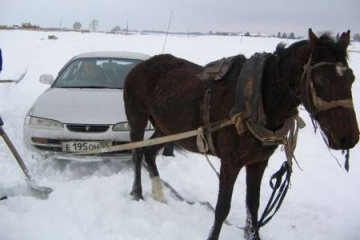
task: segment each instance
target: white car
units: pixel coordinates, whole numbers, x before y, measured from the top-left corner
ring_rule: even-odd
[[[138,53],[110,51],[112,52],[89,52],[78,55],[71,59],[61,70],[55,80],[52,75],[46,74],[40,76],[40,82],[51,85],[35,102],[27,113],[24,122],[24,138],[25,144],[28,148],[44,157],[54,157],[58,159],[63,159],[85,161],[90,161],[94,159],[119,158],[129,158],[131,150],[127,151],[106,153],[98,155],[75,156],[71,153],[97,149],[106,146],[112,146],[130,142],[129,129],[125,113],[123,98],[123,89],[124,81],[129,71],[137,64],[149,58],[149,55]],[[144,137],[149,138],[153,132],[150,122]]]

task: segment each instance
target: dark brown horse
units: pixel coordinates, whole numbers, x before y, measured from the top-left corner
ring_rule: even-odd
[[[351,87],[355,77],[347,62],[347,49],[350,39],[350,31],[343,33],[337,42],[327,34],[318,37],[309,29],[309,40],[299,41],[286,48],[281,44],[265,64],[262,78],[261,93],[264,112],[266,117],[264,125],[268,130],[275,131],[282,128],[286,121],[297,114],[297,106],[303,104],[316,124],[318,123],[325,136],[328,146],[333,149],[349,149],[355,146],[359,139],[359,131],[352,101]],[[136,66],[129,74],[125,84],[124,96],[126,112],[131,128],[131,141],[142,141],[148,118],[157,126],[153,138],[192,130],[204,125],[203,110],[204,94],[208,86],[208,81],[200,80],[198,76],[205,68],[191,62],[168,55],[158,55]],[[278,145],[265,145],[247,129],[240,135],[233,124],[212,133],[212,139],[217,157],[221,160],[219,190],[214,222],[208,239],[218,239],[224,221],[229,213],[234,184],[241,168],[246,166],[246,194],[247,216],[244,238],[254,240],[259,239],[258,213],[261,180],[269,159]],[[246,60],[244,57],[239,57],[226,74],[223,80],[213,82],[211,88],[210,113],[210,123],[229,119],[230,113],[234,106],[237,82],[242,67]],[[131,194],[137,200],[142,198],[141,175],[140,170],[143,154],[152,180],[154,197],[160,201],[164,200],[158,172],[155,161],[156,154],[164,145],[159,145],[133,150],[133,158],[135,177]],[[194,152],[199,152],[194,137],[174,142],[178,147]]]

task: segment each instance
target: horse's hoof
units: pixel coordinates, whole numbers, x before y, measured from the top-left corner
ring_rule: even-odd
[[[208,240],[218,240],[219,238],[220,233],[220,229],[218,228],[216,228],[216,231],[214,225],[211,229],[211,230],[207,239]]]
[[[218,240],[218,238],[210,236],[206,239],[209,240]]]
[[[166,200],[164,194],[162,185],[161,180],[159,176],[156,176],[151,178],[152,184],[152,195],[153,199],[159,202],[166,203]]]
[[[244,238],[247,240],[261,240],[259,234],[259,232],[255,230],[245,230],[244,234]]]
[[[166,199],[163,195],[159,195],[153,192],[152,194],[152,198],[156,201],[161,203],[165,203],[165,204],[167,203]]]
[[[141,196],[143,195],[135,192],[131,192],[130,195],[132,196],[132,200],[137,200],[135,201],[144,200],[143,196]]]

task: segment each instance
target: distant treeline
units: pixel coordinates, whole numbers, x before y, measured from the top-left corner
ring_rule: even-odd
[[[141,33],[144,34],[162,34],[185,35],[192,35],[199,36],[204,35],[227,36],[236,36],[259,37],[275,37],[283,39],[300,39],[304,37],[299,36],[295,36],[294,32],[287,33],[283,32],[279,32],[275,35],[267,35],[263,33],[252,33],[248,31],[244,32],[229,32],[215,31],[217,32],[210,31],[206,33],[198,32],[169,32],[158,30],[145,30],[141,31],[133,30],[129,30],[127,26],[125,29],[121,29],[120,26],[115,26],[109,31],[104,33],[121,34]],[[28,29],[44,31],[73,31],[86,33],[91,31],[83,28],[82,30],[82,26],[80,22],[75,22],[72,29],[64,28],[43,28],[37,25],[29,23],[23,23],[20,25],[6,26],[8,25],[0,25],[0,29]],[[95,19],[91,21],[89,26],[92,32],[99,32],[101,31],[96,31],[99,21]],[[352,38],[352,41],[360,42],[360,33],[355,33]],[[336,36],[337,40],[339,37],[339,32]]]

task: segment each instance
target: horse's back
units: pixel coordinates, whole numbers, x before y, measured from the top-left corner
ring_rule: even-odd
[[[191,120],[185,116],[201,116],[198,112],[200,103],[203,95],[198,93],[204,91],[205,83],[195,75],[202,71],[203,67],[183,59],[177,58],[168,54],[155,56],[139,64],[132,69],[125,82],[124,91],[124,97],[126,113],[131,125],[132,118],[136,117],[141,114],[151,116],[164,133],[169,134],[189,129],[181,126],[197,125],[201,123],[192,119],[192,123],[187,122]],[[170,127],[165,123],[172,123]],[[178,126],[174,127],[178,122]]]
[[[169,54],[164,54],[155,56],[139,64],[133,68],[128,75],[125,84],[125,92],[134,91],[138,91],[131,88],[134,84],[136,87],[136,89],[141,88],[151,92],[159,85],[173,85],[180,81],[184,82],[185,81],[190,80],[191,76],[195,77],[196,73],[201,71],[202,67],[184,59],[178,58],[173,56]],[[137,85],[141,83],[141,86]]]

